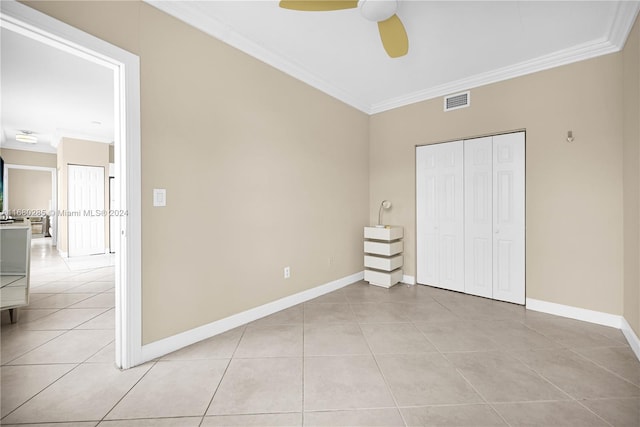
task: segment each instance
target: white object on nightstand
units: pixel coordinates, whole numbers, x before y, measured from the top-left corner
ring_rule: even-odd
[[[384,228],[378,227],[364,227],[364,263],[365,267],[364,276],[364,280],[373,285],[388,288],[400,282],[403,276],[403,272],[402,268],[403,264],[403,228],[398,226],[385,226]]]

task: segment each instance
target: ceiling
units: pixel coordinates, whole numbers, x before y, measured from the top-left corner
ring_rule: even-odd
[[[526,1],[399,1],[397,14],[403,22],[409,37],[409,53],[401,58],[389,59],[381,45],[376,24],[363,18],[358,9],[324,12],[300,12],[279,8],[277,1],[149,1],[152,5],[368,114],[372,114],[416,102],[462,91],[486,84],[616,51],[622,48],[640,7],[638,1]],[[56,143],[62,136],[106,142],[114,141],[113,77],[111,70],[2,28],[0,36],[1,48],[1,74],[0,147],[55,152]],[[39,139],[37,145],[17,142],[14,135],[21,130],[32,130]]]
[[[108,143],[114,141],[114,71],[6,29],[2,27],[0,35],[1,50],[0,79],[1,102],[0,121],[0,147],[55,153],[58,140],[63,136]],[[15,134],[23,130],[31,130],[38,139],[36,144],[17,142]]]
[[[323,12],[302,12],[279,8],[278,1],[167,1],[146,0],[153,6],[369,114],[452,93],[620,50],[632,26],[640,4],[634,1],[398,1],[397,14],[403,22],[409,38],[409,53],[405,56],[394,59],[388,58],[381,44],[376,23],[364,19],[358,9]]]

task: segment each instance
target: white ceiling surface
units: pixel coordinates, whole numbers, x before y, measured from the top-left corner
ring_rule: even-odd
[[[0,33],[1,53],[0,68],[1,112],[0,119],[2,135],[0,147],[55,153],[57,141],[61,137],[72,137],[108,143],[114,141],[114,88],[113,71],[91,62],[3,28]],[[15,141],[15,134],[22,130],[31,130],[38,138],[38,144],[32,144]]]
[[[363,18],[358,9],[324,12],[300,12],[279,8],[277,1],[149,1],[151,4],[251,55],[367,113],[374,113],[556,66],[620,50],[640,8],[639,1],[497,1],[400,1],[397,13],[404,23],[409,39],[409,54],[393,60],[387,56],[381,44],[376,24]],[[113,77],[111,70],[2,28],[1,32],[0,81],[1,104],[0,119],[0,147],[55,152],[54,144],[63,136],[106,142],[114,141]],[[15,133],[24,129],[33,131],[39,138],[38,145],[15,142]]]
[[[323,12],[302,12],[278,8],[278,1],[167,1],[145,0],[150,4],[275,67],[367,113],[375,113],[415,102],[461,91],[482,85],[621,50],[637,14],[640,2],[634,1],[399,1],[397,14],[404,24],[409,38],[409,54],[393,60],[386,55],[379,38],[377,24],[362,17],[358,9]]]

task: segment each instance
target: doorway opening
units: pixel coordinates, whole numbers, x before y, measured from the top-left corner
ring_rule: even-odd
[[[116,245],[115,279],[115,363],[118,368],[126,369],[141,363],[141,234],[140,122],[139,57],[19,3],[13,2],[1,2],[0,26],[5,30],[11,31],[106,68],[113,73],[114,119],[114,136],[115,182],[113,186],[115,208],[124,214],[113,222],[119,232]]]

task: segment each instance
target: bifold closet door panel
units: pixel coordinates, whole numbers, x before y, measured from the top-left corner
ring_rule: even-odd
[[[465,293],[491,298],[493,297],[493,185],[493,137],[485,137],[464,141],[465,221]]]
[[[464,291],[464,184],[463,180],[464,170],[463,141],[454,142],[418,147],[416,157],[417,225],[417,282],[458,291]]]
[[[438,257],[436,229],[437,225],[436,204],[436,184],[438,173],[437,163],[438,145],[417,147],[416,152],[416,242],[417,275],[416,279],[418,283],[427,284],[435,284],[438,277]]]
[[[493,294],[494,299],[521,304],[525,303],[525,137],[523,132],[493,136]]]

